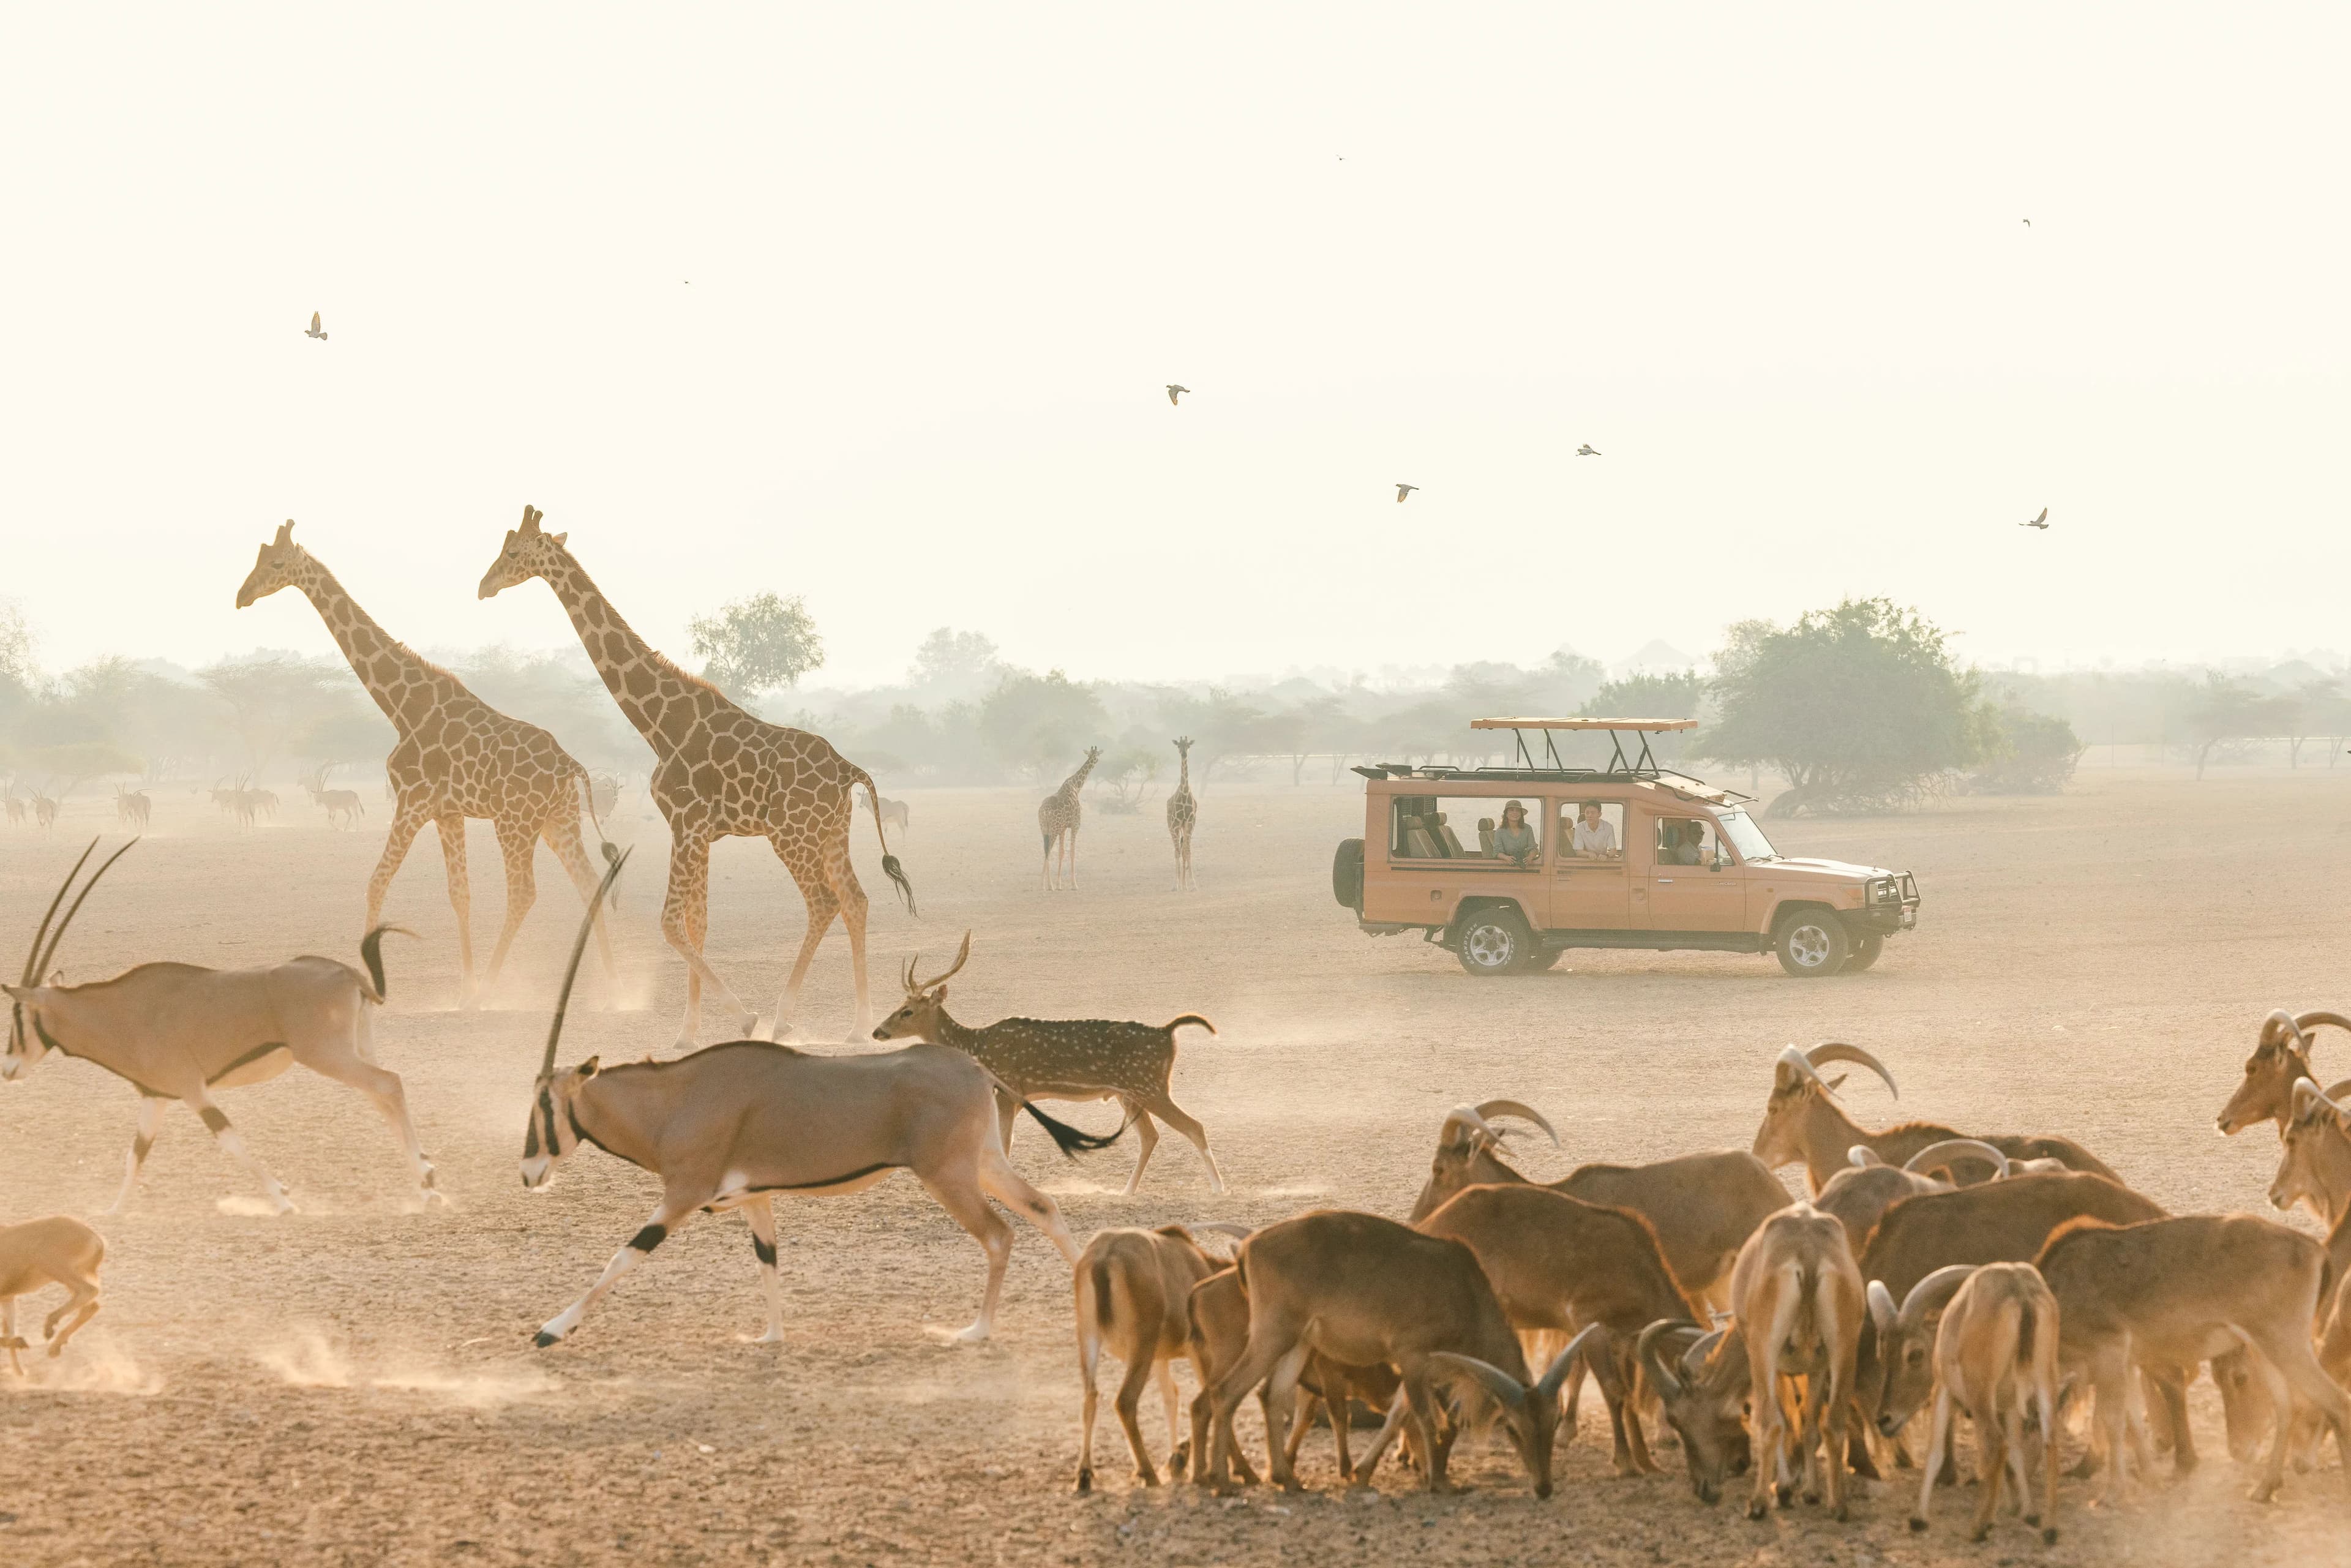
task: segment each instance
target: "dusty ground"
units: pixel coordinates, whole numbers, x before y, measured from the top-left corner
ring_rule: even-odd
[[[759,1348],[760,1296],[741,1220],[702,1220],[675,1237],[561,1348],[532,1352],[529,1333],[580,1291],[651,1208],[648,1177],[590,1150],[536,1197],[516,1180],[527,1087],[578,904],[541,856],[542,900],[489,1011],[455,1013],[455,954],[437,852],[421,841],[388,912],[423,935],[391,950],[392,1005],[377,1033],[456,1206],[408,1213],[392,1142],[358,1097],[299,1073],[226,1097],[240,1127],[305,1206],[283,1220],[236,1212],[252,1185],[175,1109],[131,1214],[110,1220],[106,1312],[28,1387],[0,1381],[0,1563],[1102,1562],[1426,1561],[2290,1563],[2351,1560],[2351,1500],[2333,1455],[2268,1508],[2245,1502],[2208,1385],[2198,1390],[2206,1468],[2104,1513],[2067,1498],[2054,1549],[2008,1523],[1981,1549],[1959,1542],[1960,1499],[1929,1538],[1906,1532],[1908,1495],[1867,1497],[1845,1528],[1800,1509],[1761,1525],[1695,1503],[1680,1478],[1612,1479],[1603,1422],[1564,1455],[1559,1494],[1538,1503],[1499,1450],[1464,1457],[1469,1496],[1426,1500],[1388,1469],[1377,1496],[1339,1494],[1318,1439],[1304,1496],[1225,1500],[1130,1487],[1115,1425],[1105,1422],[1102,1494],[1071,1496],[1078,1400],[1065,1269],[1024,1228],[994,1345],[951,1350],[926,1331],[968,1321],[982,1277],[979,1250],[907,1181],[784,1213],[790,1343]],[[1176,1094],[1208,1124],[1236,1194],[1214,1199],[1188,1146],[1164,1142],[1143,1197],[1123,1198],[1126,1149],[1062,1166],[1030,1129],[1015,1157],[1060,1197],[1075,1228],[1194,1218],[1269,1219],[1323,1202],[1404,1213],[1447,1105],[1506,1093],[1548,1110],[1572,1145],[1529,1169],[1749,1142],[1781,1044],[1833,1036],[1868,1043],[1894,1066],[1905,1099],[1855,1089],[1856,1113],[2069,1132],[2172,1207],[2258,1207],[2275,1153],[2265,1132],[2220,1142],[2210,1130],[2262,1013],[2274,1005],[2342,1005],[2346,771],[2215,775],[2091,768],[2062,800],[1957,801],[1910,817],[1780,826],[1781,847],[1915,869],[1927,896],[1921,928],[1866,976],[1804,984],[1756,957],[1586,954],[1543,977],[1477,983],[1434,949],[1360,936],[1326,891],[1331,846],[1361,822],[1352,789],[1212,783],[1202,789],[1198,894],[1174,894],[1159,818],[1089,815],[1078,894],[1040,893],[1028,792],[910,792],[920,924],[876,898],[874,975],[977,932],[957,1012],[1215,1018],[1224,1038],[1187,1036]],[[192,797],[166,795],[153,833],[94,898],[61,956],[73,979],[157,956],[235,966],[351,946],[383,822],[336,834],[304,810],[246,835]],[[91,1066],[63,1062],[0,1094],[0,1218],[99,1210],[111,1197],[133,1120],[132,1092]],[[684,974],[652,930],[663,843],[627,801],[618,829],[647,844],[626,894],[619,1011],[590,967],[565,1055],[668,1052]],[[799,902],[765,847],[737,840],[719,853],[712,954],[722,970],[769,1007],[802,925]],[[78,840],[114,824],[104,802],[76,802],[57,834],[0,833],[0,934],[20,945]],[[851,1016],[846,953],[836,936],[820,956],[804,1020],[837,1037]],[[491,841],[475,830],[476,936],[486,951],[501,895]],[[868,820],[857,845],[869,887],[880,885]]]

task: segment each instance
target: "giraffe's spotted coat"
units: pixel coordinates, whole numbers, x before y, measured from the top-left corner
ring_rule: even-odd
[[[1080,793],[1101,755],[1100,747],[1090,747],[1080,768],[1065,779],[1060,788],[1039,806],[1038,817],[1045,860],[1045,886],[1049,891],[1058,886],[1075,887],[1076,839],[1082,814]],[[1055,859],[1057,847],[1062,851],[1066,869],[1057,874]]]

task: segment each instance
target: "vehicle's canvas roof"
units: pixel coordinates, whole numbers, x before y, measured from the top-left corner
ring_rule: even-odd
[[[1471,729],[1529,728],[1553,730],[1664,732],[1694,729],[1699,722],[1695,719],[1612,718],[1586,717],[1489,717],[1470,720]]]

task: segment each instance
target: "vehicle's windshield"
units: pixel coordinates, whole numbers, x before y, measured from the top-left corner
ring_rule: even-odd
[[[1734,808],[1716,811],[1720,835],[1729,841],[1743,862],[1751,862],[1777,859],[1776,852],[1761,830],[1743,810]]]

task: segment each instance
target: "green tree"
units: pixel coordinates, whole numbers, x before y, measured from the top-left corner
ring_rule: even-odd
[[[2057,794],[2072,778],[2085,747],[2066,718],[2032,712],[2012,705],[1991,710],[1991,728],[1981,766],[1969,777],[1968,788],[1977,792],[1997,794]]]
[[[786,599],[769,591],[726,604],[716,616],[695,618],[689,623],[693,651],[705,659],[704,676],[731,695],[746,696],[795,685],[802,675],[823,665],[823,642],[800,597]]]
[[[979,707],[978,731],[986,745],[1008,765],[1038,774],[1073,768],[1086,748],[1108,727],[1108,715],[1100,696],[1087,685],[1071,681],[1062,671],[1055,670],[1041,677],[1024,671],[1007,671]]]
[[[1911,800],[1984,754],[1990,716],[1974,674],[1955,664],[1941,631],[1911,611],[1876,599],[1846,601],[1831,609],[1810,612],[1786,629],[1753,621],[1732,627],[1713,685],[1720,716],[1693,747],[1704,755],[1736,764],[1769,764],[1785,774],[1792,787],[1771,803],[1770,815],[1787,815],[1808,810],[1869,809]]]
[[[1637,673],[1604,684],[1580,709],[1582,716],[1680,719],[1696,718],[1707,682],[1693,670],[1671,674]]]
[[[2266,696],[2249,685],[2215,671],[2207,671],[2205,681],[2187,716],[2189,741],[2194,752],[2197,779],[2202,779],[2207,763],[2217,750],[2235,743],[2281,735],[2294,727],[2290,700]]]

